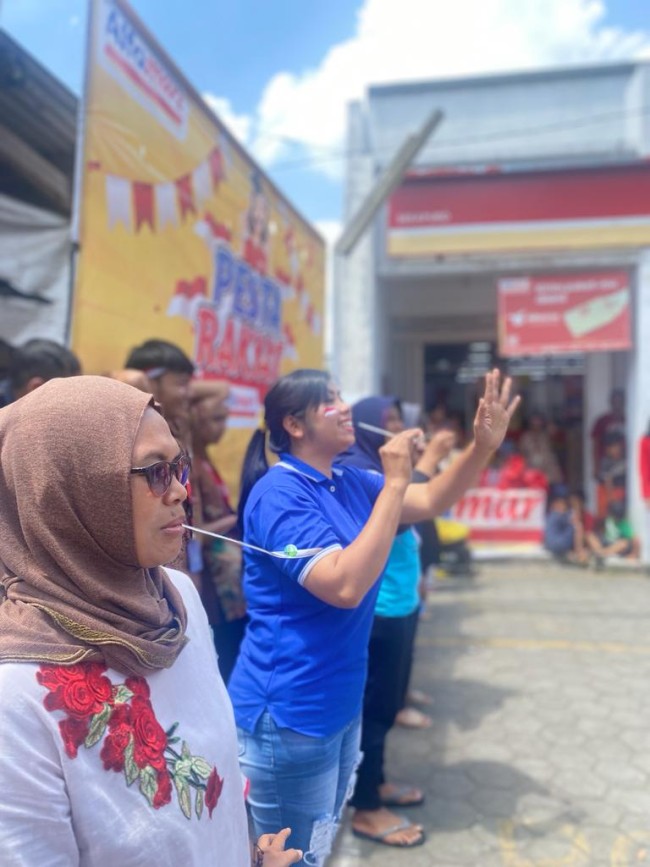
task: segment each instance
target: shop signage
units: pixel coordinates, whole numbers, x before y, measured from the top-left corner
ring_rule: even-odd
[[[468,490],[452,509],[452,517],[469,527],[471,541],[483,543],[524,543],[535,545],[541,545],[543,539],[546,496],[544,490],[532,489],[517,489],[477,488]]]
[[[625,271],[558,275],[545,275],[505,278],[498,281],[499,354],[503,356],[548,355],[581,352],[623,350],[631,347],[631,312],[629,276]]]
[[[588,249],[607,247],[644,246],[650,244],[650,163],[641,162],[623,166],[529,172],[508,172],[407,178],[388,201],[386,242],[388,256],[402,258],[542,250]]]

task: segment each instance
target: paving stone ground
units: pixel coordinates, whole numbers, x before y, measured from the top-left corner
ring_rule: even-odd
[[[358,840],[349,833],[349,812],[328,867],[533,867],[634,867],[650,864],[650,579],[642,573],[598,573],[544,563],[483,564],[474,579],[442,580],[430,594],[427,612],[419,628],[413,685],[434,695],[434,727],[427,731],[393,730],[388,743],[388,779],[413,782],[426,791],[426,804],[407,813],[427,829],[425,845],[404,851]]]

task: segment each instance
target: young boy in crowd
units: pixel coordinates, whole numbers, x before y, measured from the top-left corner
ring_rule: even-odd
[[[599,533],[592,532],[587,534],[587,542],[595,558],[595,565],[600,568],[604,559],[608,557],[619,557],[634,560],[639,559],[639,541],[635,536],[631,525],[625,514],[625,502],[620,500],[609,503],[608,511]]]
[[[545,548],[556,557],[561,560],[582,565],[588,564],[589,552],[586,542],[586,534],[592,529],[593,520],[584,507],[584,496],[579,492],[568,495],[563,490],[551,496],[546,520],[544,542]]]

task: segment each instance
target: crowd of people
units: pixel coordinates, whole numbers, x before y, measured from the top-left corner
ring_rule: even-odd
[[[544,416],[532,410],[518,438],[506,434],[518,401],[496,371],[489,373],[468,442],[462,420],[436,407],[422,427],[406,429],[399,399],[375,395],[348,406],[326,372],[300,369],[279,379],[265,397],[263,426],[253,434],[242,467],[239,503],[236,509],[216,461],[228,418],[228,383],[195,379],[193,363],[178,346],[152,339],[131,350],[122,368],[87,377],[71,350],[47,340],[31,340],[19,347],[0,344],[0,682],[0,784],[7,795],[0,804],[0,848],[3,864],[69,863],[100,866],[110,855],[126,865],[141,863],[143,844],[165,852],[163,863],[249,865],[325,864],[345,805],[352,807],[352,833],[383,845],[407,848],[423,843],[426,831],[400,812],[424,800],[423,790],[385,774],[385,738],[396,723],[424,729],[433,722],[419,707],[431,699],[409,687],[425,567],[439,559],[442,544],[434,521],[472,486],[541,487],[548,493],[545,545],[566,563],[602,565],[607,556],[638,558],[639,546],[626,515],[626,448],[620,395],[612,394],[612,410],[594,425],[594,472],[599,485],[596,513],[590,514],[580,491],[568,491]],[[650,471],[650,433],[641,445],[641,468]]]
[[[544,546],[551,554],[566,563],[600,569],[609,557],[638,562],[640,555],[640,544],[628,516],[628,457],[630,450],[627,440],[623,390],[615,389],[611,392],[609,409],[595,420],[590,432],[591,448],[591,468],[595,499],[594,513],[587,511],[583,487],[569,482],[578,474],[575,467],[570,467],[565,447],[566,433],[562,426],[549,421],[541,411],[533,409],[524,415],[520,430],[510,432],[481,476],[480,485],[508,490],[523,488],[543,490],[546,494],[547,510],[544,532]],[[650,504],[650,429],[640,444],[638,466],[644,500]],[[430,413],[427,421],[430,431],[445,428],[462,431],[463,425],[441,405],[437,405]]]
[[[280,378],[265,397],[263,427],[255,432],[245,457],[238,512],[214,460],[228,417],[228,384],[196,380],[191,360],[175,345],[152,339],[133,349],[120,369],[89,377],[69,350],[45,340],[2,349],[0,432],[0,722],[3,735],[0,753],[0,849],[3,865],[141,863],[147,845],[158,864],[323,865],[331,849],[343,809],[351,804],[353,833],[385,845],[407,848],[424,842],[425,831],[395,811],[422,802],[421,789],[384,778],[385,737],[410,700],[427,699],[409,691],[422,563],[416,527],[427,527],[474,483],[502,442],[518,401],[496,371],[488,374],[471,441],[441,470],[457,439],[444,431],[424,445],[420,429],[405,429],[398,400],[378,398],[349,407],[325,372],[301,370]],[[362,434],[361,419],[372,418],[382,433]],[[268,466],[269,449],[278,459]]]

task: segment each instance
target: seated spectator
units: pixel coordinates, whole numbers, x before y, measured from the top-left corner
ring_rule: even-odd
[[[559,464],[555,453],[545,417],[541,412],[533,412],[529,418],[527,428],[520,438],[519,447],[528,467],[540,471],[548,480],[551,485],[562,483],[562,476]]]
[[[544,540],[544,545],[547,550],[560,560],[581,565],[587,564],[589,559],[589,550],[586,543],[586,533],[593,530],[593,520],[584,507],[584,497],[581,492],[576,492],[570,495],[563,491],[559,491],[550,497],[545,527]]]
[[[620,557],[635,560],[639,558],[639,540],[635,537],[630,521],[626,518],[625,501],[618,500],[609,503],[607,516],[603,522],[598,533],[593,532],[586,534],[587,543],[594,556],[594,564],[597,568],[602,566],[603,560],[608,557]]]
[[[600,519],[604,519],[609,513],[609,505],[614,502],[624,501],[626,497],[626,486],[627,464],[625,449],[625,437],[616,431],[607,435],[605,439],[603,456],[600,460],[597,478],[598,484],[597,492],[598,504],[597,514]]]
[[[24,396],[51,379],[81,374],[81,366],[75,354],[68,348],[51,340],[35,338],[28,341],[13,351],[9,373],[9,403]]]
[[[568,497],[563,494],[555,494],[550,499],[546,518],[544,534],[544,546],[551,554],[564,561],[574,551],[575,531],[570,510]]]
[[[575,532],[574,551],[576,561],[582,564],[587,563],[589,558],[589,548],[587,542],[587,534],[593,532],[595,523],[593,515],[586,509],[586,505],[584,492],[580,490],[576,490],[569,495],[569,502],[571,513],[571,518]]]
[[[515,443],[506,440],[494,456],[492,462],[482,473],[479,483],[479,487],[496,487],[503,490],[525,488],[548,490],[548,480],[542,471],[528,466],[523,456],[517,452]]]

